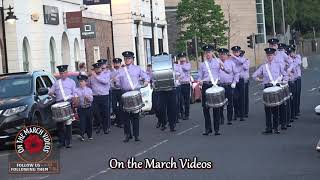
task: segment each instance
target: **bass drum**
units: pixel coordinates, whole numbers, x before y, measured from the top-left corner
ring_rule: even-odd
[[[174,65],[170,55],[162,55],[158,56],[152,57],[152,73],[154,80],[154,82],[153,87],[155,91],[170,90],[174,88],[175,86],[175,76]]]

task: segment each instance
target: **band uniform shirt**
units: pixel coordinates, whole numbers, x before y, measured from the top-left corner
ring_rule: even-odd
[[[76,88],[75,92],[75,96],[78,97],[79,97],[80,104],[78,105],[82,108],[86,108],[91,107],[93,100],[93,93],[91,89],[89,87],[85,86],[86,87],[80,87]],[[86,101],[85,103],[85,97],[89,98],[88,99],[87,103]]]
[[[214,58],[210,60],[204,60],[208,62],[208,65],[210,69],[214,80],[215,80],[219,79],[220,69],[220,65],[217,59],[215,58]],[[198,81],[206,81],[210,82],[211,81],[208,69],[204,61],[200,65],[198,73]]]
[[[274,81],[278,79],[282,74],[283,77],[281,78],[285,81],[287,81],[288,80],[287,73],[286,73],[281,65],[281,64],[278,63],[274,61],[274,59],[270,62],[266,62],[268,63],[263,64],[253,73],[252,77],[255,79],[259,76],[263,76],[263,84],[266,84],[271,83],[271,79],[270,79],[266,68],[266,64],[268,64],[271,75],[272,76]]]
[[[288,60],[288,62],[286,71],[288,75],[288,79],[289,81],[293,81],[295,80],[297,75],[295,74],[297,73],[296,70],[296,65],[291,57],[289,55]]]
[[[237,71],[239,74],[243,74],[244,69],[243,67],[246,62],[246,59],[244,57],[240,57],[239,55],[239,57],[235,56],[236,57],[231,57],[230,60],[232,60],[234,62],[236,69],[237,67]]]
[[[220,70],[219,72],[219,76],[220,78],[219,82],[224,84],[225,83],[235,83],[239,82],[239,75],[238,68],[236,68],[236,64],[232,60],[228,59],[223,62],[224,66],[224,70]]]
[[[139,89],[141,88],[139,84],[140,78],[145,80],[146,81],[150,81],[149,77],[148,76],[140,67],[136,65],[131,64],[126,66],[128,73],[132,81],[132,82],[134,89],[134,90]],[[116,77],[116,82],[117,86],[126,91],[132,91],[132,89],[130,85],[129,80],[128,78],[125,69],[124,69],[125,67],[120,70]]]
[[[109,95],[109,93],[111,82],[111,75],[110,71],[102,71],[98,76],[98,73],[95,77],[91,75],[88,81],[88,86],[91,87],[92,91],[94,96]]]
[[[181,70],[182,68],[182,73],[180,77],[180,83],[185,82],[190,82],[191,80],[190,74],[191,68],[191,63],[187,62],[183,63],[185,64],[180,64]]]
[[[175,80],[175,85],[176,87],[180,85],[181,76],[183,72],[183,71],[180,65],[178,64],[174,64],[174,67],[175,77],[176,75]]]
[[[65,95],[67,98],[67,100],[70,100],[74,95],[76,87],[76,85],[75,81],[70,78],[66,78],[64,81],[62,78],[56,81],[55,81],[51,88],[50,87],[49,93],[54,93],[56,97],[56,101],[59,102],[64,101],[64,99],[60,88],[59,81],[61,81],[62,87],[64,91]]]
[[[249,74],[250,67],[250,63],[249,59],[245,58],[245,61],[242,66],[242,70],[239,76],[239,77],[245,79],[243,80],[248,80],[250,75]]]
[[[300,78],[302,74],[301,73],[301,68],[302,60],[300,55],[298,54],[293,58],[292,58],[294,62],[296,69],[296,78]]]
[[[120,69],[122,68],[120,67],[117,69],[114,68],[111,72],[111,79],[114,78],[116,78],[119,73]],[[116,86],[116,82],[111,82],[111,89],[114,90],[120,89],[120,88]]]

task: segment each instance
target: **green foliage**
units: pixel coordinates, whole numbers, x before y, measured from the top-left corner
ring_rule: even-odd
[[[294,29],[301,31],[303,34],[311,31],[314,26],[316,30],[320,31],[320,14],[319,12],[320,8],[320,4],[319,0],[284,0],[284,5],[285,17],[286,25],[291,25],[293,30]],[[276,29],[278,33],[282,32],[282,17],[281,0],[274,0],[274,10]],[[272,17],[271,0],[264,0],[265,6],[266,27],[268,34],[272,34]]]
[[[215,38],[219,46],[225,45],[227,41],[226,32],[228,28],[227,23],[224,19],[224,15],[220,6],[215,4],[214,0],[182,0],[178,5],[177,16],[177,20],[178,24],[182,27],[182,31],[181,31],[178,44],[184,44],[184,46],[178,46],[178,49],[185,50],[185,42],[194,38],[195,36],[198,37],[199,44],[200,48],[202,44],[209,43],[213,43]]]

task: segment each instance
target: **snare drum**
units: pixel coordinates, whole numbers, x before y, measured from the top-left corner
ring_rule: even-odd
[[[271,107],[273,107],[281,105],[284,101],[284,92],[282,88],[277,86],[272,86],[274,87],[270,87],[263,90],[263,102],[266,106]]]
[[[168,90],[172,90],[175,86],[175,75],[174,66],[171,57],[171,55],[162,55],[160,56],[152,57],[152,73],[154,80],[154,90],[157,91]]]
[[[70,103],[68,102],[59,102],[61,103],[57,103],[51,106],[52,115],[52,119],[57,122],[63,122],[69,120],[73,118],[73,111]]]
[[[289,90],[289,85],[287,84],[282,84],[281,86],[283,90],[284,97],[284,101],[288,101],[286,100],[290,99],[291,95],[290,88]]]
[[[206,99],[206,104],[207,106],[212,108],[216,108],[224,106],[227,101],[227,99],[225,97],[225,89],[222,87],[212,87],[208,89],[207,89],[205,93]]]
[[[121,98],[122,99],[123,107],[124,111],[129,112],[138,113],[140,109],[144,106],[141,93],[138,91],[131,91],[124,93]]]

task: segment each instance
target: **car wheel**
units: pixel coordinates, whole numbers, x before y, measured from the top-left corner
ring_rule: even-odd
[[[39,114],[35,113],[32,118],[31,120],[31,124],[29,125],[38,125],[39,126],[41,122],[41,118]]]

